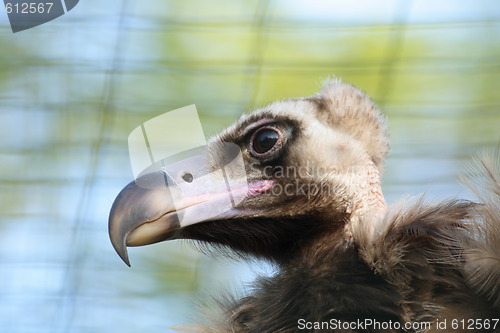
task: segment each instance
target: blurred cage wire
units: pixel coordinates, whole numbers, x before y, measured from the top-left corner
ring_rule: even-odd
[[[127,136],[136,126],[160,114],[187,105],[196,104],[207,137],[214,134],[237,118],[241,113],[279,99],[312,95],[318,91],[321,80],[334,75],[365,90],[388,116],[392,146],[383,180],[384,192],[390,203],[405,193],[416,194],[426,191],[428,196],[468,196],[456,180],[467,159],[485,147],[500,146],[500,4],[495,1],[437,1],[421,0],[348,2],[344,1],[178,1],[85,0],[63,17],[24,32],[12,34],[6,14],[0,9],[0,190],[0,326],[4,332],[164,332],[173,326],[196,321],[196,303],[204,304],[208,292],[232,288],[243,294],[247,282],[266,267],[221,261],[198,255],[190,246],[176,241],[131,251],[133,269],[124,266],[114,252],[107,235],[107,217],[115,195],[132,177],[127,148]],[[181,132],[165,135],[187,135]]]

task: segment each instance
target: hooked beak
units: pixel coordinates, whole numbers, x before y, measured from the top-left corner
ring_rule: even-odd
[[[109,233],[110,239],[116,251],[125,263],[130,266],[127,250],[127,246],[141,246],[172,239],[180,238],[181,229],[187,226],[198,223],[222,218],[226,219],[240,214],[236,206],[246,198],[255,196],[270,189],[273,184],[269,181],[259,181],[250,185],[247,182],[245,168],[239,147],[226,148],[224,161],[214,167],[213,163],[207,163],[207,154],[192,157],[166,166],[157,171],[143,175],[127,185],[119,194],[115,200],[111,209],[109,219]]]
[[[109,219],[109,234],[111,242],[117,253],[126,264],[130,266],[127,250],[126,246],[137,246],[146,245],[169,239],[180,228],[180,224],[172,198],[172,191],[174,188],[168,186],[165,175],[160,171],[143,176],[128,184],[119,194],[115,200],[111,209]],[[148,183],[153,186],[140,186]]]

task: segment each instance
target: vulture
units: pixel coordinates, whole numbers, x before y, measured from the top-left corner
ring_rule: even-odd
[[[204,332],[500,332],[500,165],[498,152],[486,152],[471,163],[468,173],[462,178],[475,194],[475,200],[448,199],[433,203],[423,198],[405,198],[387,207],[381,188],[380,180],[389,144],[385,118],[364,92],[337,79],[328,79],[315,96],[279,101],[245,115],[207,143],[206,147],[195,156],[179,160],[172,169],[162,167],[143,174],[124,188],[116,198],[110,211],[109,230],[110,239],[119,256],[130,266],[126,246],[139,246],[175,239],[193,240],[202,250],[210,248],[248,260],[260,259],[272,263],[276,270],[271,276],[259,277],[248,294],[241,298],[225,297],[218,302],[221,314],[188,329]],[[239,159],[242,171],[232,167],[221,176],[220,170]]]

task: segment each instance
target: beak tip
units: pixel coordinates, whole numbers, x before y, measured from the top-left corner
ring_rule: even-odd
[[[125,242],[126,236],[122,237],[117,237],[117,235],[116,234],[112,232],[110,227],[109,234],[109,236],[114,249],[119,256],[127,266],[131,267],[128,255],[127,247]]]
[[[128,267],[131,267],[130,261],[128,255],[126,248],[125,246],[124,251],[119,251],[116,249],[115,249],[119,256]]]
[[[131,265],[128,258],[122,258],[122,259],[128,267],[131,267]]]
[[[113,241],[115,240],[111,237],[110,236],[112,244],[116,252],[123,261],[127,266],[131,267],[130,261],[129,260],[127,248],[125,244],[125,242],[123,242],[123,244]]]

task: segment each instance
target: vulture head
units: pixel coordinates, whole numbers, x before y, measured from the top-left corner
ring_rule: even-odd
[[[141,186],[141,179],[131,183],[120,193],[112,208],[109,227],[112,242],[119,255],[128,263],[126,246],[144,245],[170,239],[192,239],[235,250],[238,254],[255,256],[283,263],[298,255],[327,234],[336,234],[347,240],[351,237],[351,224],[356,223],[362,215],[384,214],[385,204],[380,185],[380,175],[384,160],[389,148],[385,123],[378,110],[366,95],[352,86],[335,81],[328,81],[318,94],[312,97],[279,101],[242,117],[239,121],[211,140],[202,162],[215,171],[230,154],[224,148],[225,143],[235,144],[239,149],[246,171],[242,180],[237,173],[230,181],[244,183],[246,192],[242,200],[220,214],[209,218],[190,219],[185,226],[179,222],[178,214],[197,209],[196,205],[217,205],[221,203],[216,190],[208,198],[203,189],[210,188],[228,192],[222,177],[206,175],[198,185],[194,170],[199,166],[189,159],[179,163],[182,167],[175,170],[190,180],[190,186],[201,188],[183,196],[184,207],[176,207],[163,180],[162,172],[141,176],[144,183],[158,178],[158,186]]]
[[[285,332],[323,330],[339,332],[438,332],[454,321],[462,331],[467,331],[467,319],[480,319],[485,331],[499,330],[500,296],[500,166],[498,157],[485,156],[472,173],[484,175],[477,187],[473,180],[467,181],[478,197],[478,202],[451,199],[435,203],[403,201],[387,207],[380,186],[380,176],[389,146],[385,121],[371,100],[360,90],[336,80],[329,80],[315,96],[276,102],[248,114],[210,141],[204,150],[139,177],[124,188],[113,203],[109,219],[110,240],[122,259],[129,265],[127,247],[145,245],[173,239],[188,239],[219,249],[230,250],[246,258],[261,258],[275,263],[278,271],[274,276],[258,279],[250,296],[224,302],[223,319],[205,330],[231,332]]]

